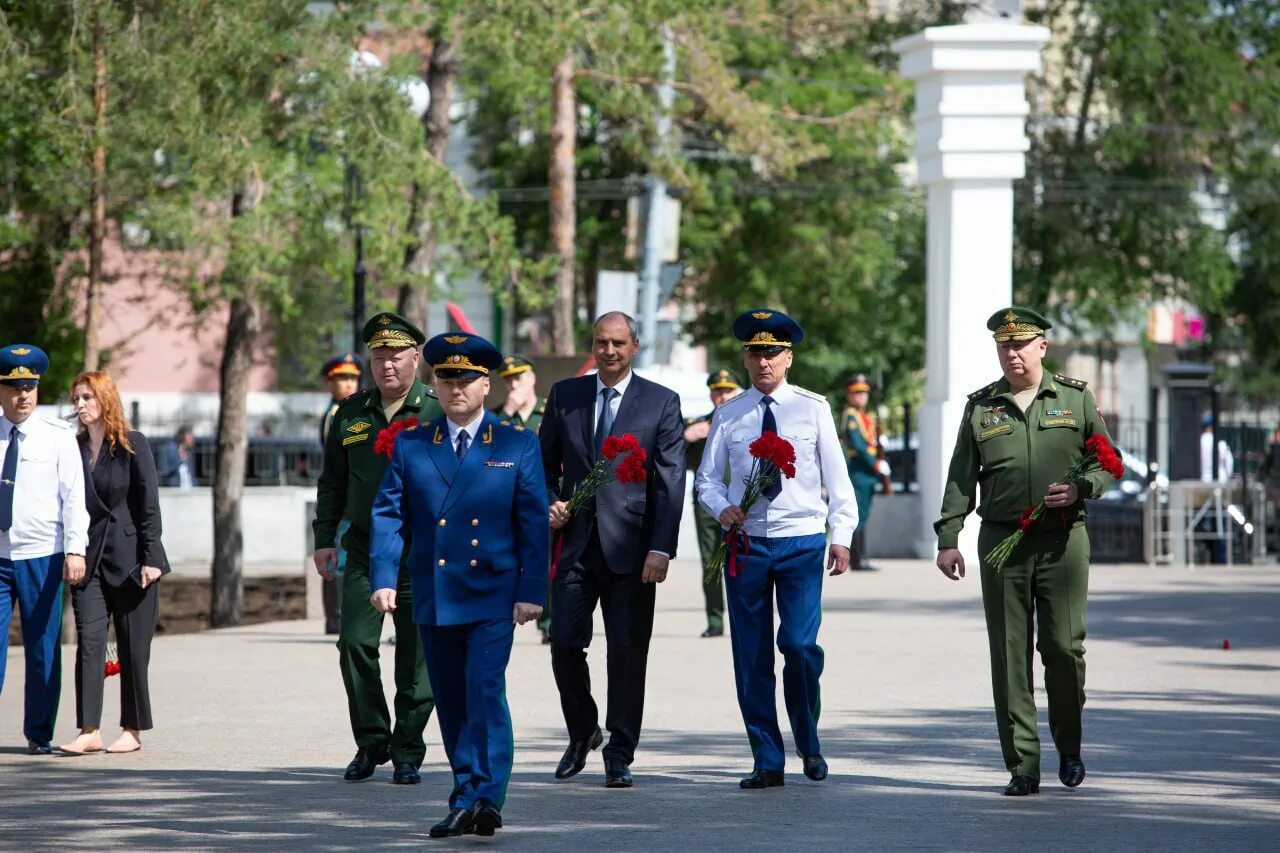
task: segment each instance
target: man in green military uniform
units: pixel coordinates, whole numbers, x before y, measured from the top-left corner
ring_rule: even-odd
[[[320,428],[321,447],[326,444],[330,427],[341,403],[359,390],[363,367],[362,361],[356,353],[349,352],[329,358],[323,365],[321,372],[332,398],[321,419]],[[336,568],[337,577],[322,581],[322,600],[324,612],[324,630],[327,635],[337,635],[340,630],[341,595],[341,581],[340,576],[345,569],[346,558],[345,551],[339,547]],[[349,526],[345,519],[340,524],[335,540],[339,544]]]
[[[694,500],[694,518],[703,572],[703,588],[707,620],[707,627],[700,636],[707,638],[723,636],[725,602],[722,572],[717,572],[712,578],[707,578],[707,568],[724,534],[719,521],[704,510],[699,501]],[[710,427],[712,412],[700,417],[686,419],[684,433],[688,471],[696,471],[702,460]],[[716,407],[741,393],[742,387],[736,376],[726,368],[710,371],[707,382],[712,405]]]
[[[379,664],[379,643],[384,617],[370,603],[369,553],[372,503],[390,459],[375,452],[377,437],[389,423],[410,419],[426,422],[444,413],[433,391],[416,378],[424,334],[403,317],[387,311],[376,315],[364,326],[363,335],[370,352],[370,372],[375,385],[344,400],[332,418],[325,444],[324,467],[319,481],[314,536],[317,549],[313,558],[318,572],[326,579],[333,577],[337,559],[336,534],[343,517],[351,524],[341,543],[347,554],[338,649],[357,753],[343,775],[348,782],[368,779],[379,764],[393,761],[395,784],[415,784],[420,781],[419,768],[425,755],[424,730],[434,706],[417,629],[413,622],[409,570],[401,565],[398,596],[406,605],[392,613],[396,633],[394,727],[384,695]]]
[[[849,476],[856,496],[858,511],[858,524],[851,545],[850,570],[870,571],[875,569],[867,562],[865,533],[876,488],[889,474],[888,464],[881,458],[877,423],[867,411],[871,386],[869,377],[861,372],[848,376],[845,383],[846,406],[843,415],[843,435]]]
[[[1032,688],[1033,612],[1037,618],[1051,733],[1060,758],[1059,778],[1068,787],[1077,787],[1086,775],[1081,756],[1081,718],[1085,695],[1084,638],[1089,556],[1084,499],[1099,496],[1111,482],[1108,474],[1096,470],[1068,483],[1061,480],[1084,453],[1087,438],[1107,431],[1085,382],[1044,372],[1042,365],[1050,323],[1036,311],[1016,306],[996,312],[989,320],[1004,377],[971,394],[964,411],[944,493],[940,518],[936,523],[939,569],[953,581],[965,576],[965,562],[956,544],[965,518],[975,505],[982,521],[978,539],[982,590],[989,641],[996,721],[1005,764],[1013,776],[1003,794],[1020,796],[1039,792],[1040,750]],[[1047,508],[998,573],[986,562],[986,555],[1019,527],[1022,512],[1041,501]],[[977,483],[982,482],[981,501],[976,501]]]
[[[510,355],[505,357],[498,375],[505,383],[508,392],[503,404],[492,409],[492,413],[504,423],[523,427],[536,433],[539,429],[545,416],[546,398],[538,396],[536,388],[537,379],[533,362],[522,355]],[[551,644],[549,634],[551,617],[550,592],[537,623],[544,646]]]
[[[546,399],[537,395],[536,385],[537,379],[532,361],[521,355],[506,356],[498,375],[506,383],[507,395],[503,404],[491,410],[504,423],[521,426],[536,433],[540,427],[545,413]]]

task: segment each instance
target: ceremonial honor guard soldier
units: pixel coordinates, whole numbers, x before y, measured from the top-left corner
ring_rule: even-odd
[[[420,630],[443,742],[454,775],[448,817],[430,829],[430,836],[491,835],[503,824],[501,814],[513,761],[513,730],[506,697],[505,673],[513,642],[513,626],[537,619],[546,596],[550,536],[545,481],[536,433],[521,426],[505,424],[483,408],[492,373],[502,364],[501,354],[484,338],[464,333],[448,333],[431,338],[423,352],[435,371],[446,416],[400,433],[373,508],[372,602],[383,613],[410,610]],[[398,593],[401,556],[408,541],[413,604]]]
[[[0,692],[4,685],[10,623],[15,599],[20,611],[26,673],[23,728],[29,755],[49,755],[61,688],[60,643],[63,579],[74,585],[84,580],[89,521],[81,455],[74,431],[66,422],[35,414],[40,377],[48,371],[49,359],[39,347],[20,343],[0,349],[0,553]]]
[[[718,520],[694,500],[694,520],[703,572],[703,588],[707,625],[701,636],[705,638],[723,637],[724,612],[725,608],[723,579],[721,573],[708,573],[707,568],[724,535]],[[712,417],[711,413],[699,417],[685,419],[685,433],[687,466],[690,471],[696,471],[703,457]],[[723,368],[709,372],[707,383],[713,409],[741,393],[741,384],[732,371]]]
[[[880,456],[877,423],[867,411],[871,383],[867,374],[857,373],[847,377],[845,384],[846,406],[843,415],[843,428],[849,476],[856,496],[858,511],[858,525],[852,540],[850,564],[851,570],[874,570],[867,562],[865,539],[865,533],[871,512],[871,506],[876,488],[888,474],[888,465]]]
[[[321,420],[320,436],[322,447],[326,445],[330,427],[341,403],[359,390],[363,368],[362,361],[358,355],[349,352],[330,358],[323,366],[321,372],[331,396],[330,402]],[[345,570],[346,554],[339,544],[336,571],[337,577],[322,580],[322,596],[326,634],[335,635],[339,633],[340,627],[341,593],[341,574]],[[340,524],[335,541],[340,542],[349,526],[345,519]]]
[[[1037,619],[1051,733],[1059,755],[1059,778],[1066,787],[1077,787],[1086,776],[1081,751],[1085,675],[1084,636],[1090,546],[1084,523],[1086,498],[1098,497],[1110,484],[1110,476],[1097,470],[1073,482],[1059,482],[1085,452],[1085,440],[1107,431],[1085,382],[1043,371],[1049,322],[1035,310],[1016,306],[993,313],[986,325],[993,333],[1003,377],[969,395],[959,429],[936,529],[939,569],[953,581],[965,576],[965,562],[957,544],[965,518],[975,507],[982,521],[978,539],[982,591],[989,642],[996,723],[1005,763],[1013,777],[1003,793],[1015,797],[1039,792],[1040,748],[1033,692],[1033,612]],[[1033,525],[999,572],[989,565],[985,556],[1018,528],[1023,511],[1042,501],[1047,513]]]
[[[778,724],[775,697],[773,608],[775,593],[779,616],[777,644],[784,658],[784,696],[794,740],[806,777],[817,782],[826,778],[828,770],[817,735],[824,652],[817,643],[824,567],[836,576],[848,570],[849,543],[857,523],[857,508],[828,399],[788,383],[785,376],[793,361],[793,346],[804,339],[802,327],[783,313],[770,309],[755,309],[738,316],[733,325],[734,335],[744,343],[744,360],[752,388],[715,410],[705,454],[696,476],[697,501],[725,527],[741,524],[749,538],[749,552],[738,555],[736,573],[725,573],[737,693],[754,758],[754,771],[739,783],[742,788],[757,789],[784,785],[785,749]],[[765,432],[774,432],[794,446],[796,477],[776,480],[747,516],[739,505],[754,460],[749,446]]]
[[[364,326],[364,339],[370,351],[370,372],[375,385],[345,400],[332,417],[325,444],[324,467],[319,481],[314,536],[317,549],[313,561],[324,579],[333,578],[338,556],[336,534],[344,517],[350,526],[341,542],[348,562],[342,575],[343,601],[338,646],[340,663],[357,752],[343,776],[348,782],[368,779],[380,763],[394,762],[393,783],[416,785],[425,751],[423,732],[434,706],[417,632],[408,606],[392,613],[395,630],[395,721],[391,720],[382,685],[378,654],[384,616],[370,603],[369,551],[373,500],[389,460],[374,452],[379,433],[391,423],[408,419],[431,420],[443,413],[434,393],[416,377],[424,334],[406,319],[392,312],[375,314]],[[401,567],[399,589],[403,605],[411,601],[409,571]]]

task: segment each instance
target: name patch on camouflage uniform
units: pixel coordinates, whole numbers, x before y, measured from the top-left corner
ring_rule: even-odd
[[[1006,422],[996,426],[982,430],[977,437],[979,441],[985,440],[1000,435],[1013,432],[1014,427],[1012,423]]]
[[[350,436],[343,438],[342,445],[346,446],[368,440],[370,437],[370,433],[362,433]]]

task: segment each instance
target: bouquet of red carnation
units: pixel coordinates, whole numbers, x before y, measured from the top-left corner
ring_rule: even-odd
[[[751,470],[745,480],[744,493],[738,504],[744,514],[748,513],[769,487],[781,477],[794,478],[796,474],[795,463],[796,456],[793,445],[772,431],[766,431],[749,446],[749,451],[754,459]],[[718,547],[706,570],[706,579],[710,581],[727,569],[729,577],[737,577],[737,553],[749,554],[749,538],[739,525],[734,525],[729,530]]]
[[[615,479],[626,484],[643,483],[647,478],[647,454],[633,434],[627,433],[620,436],[607,436],[601,447],[600,456],[586,476],[576,485],[568,503],[568,509],[571,514],[581,509],[608,483]],[[554,580],[563,549],[564,527],[556,532],[554,552],[550,576]],[[614,467],[613,463],[624,453],[626,457]]]
[[[1075,462],[1061,482],[1070,482],[1094,470],[1104,471],[1117,481],[1124,476],[1124,464],[1119,454],[1104,435],[1096,434],[1085,441],[1085,453]],[[1047,508],[1041,502],[1022,511],[1016,531],[1001,542],[987,555],[986,560],[997,572],[1001,571],[1019,542],[1041,517]]]
[[[381,431],[375,441],[374,448],[375,453],[391,458],[395,441],[398,436],[402,431],[419,426],[421,422],[416,418],[406,418],[391,423]]]
[[[117,675],[121,672],[121,664],[119,660],[116,644],[113,642],[109,642],[107,648],[104,679]]]

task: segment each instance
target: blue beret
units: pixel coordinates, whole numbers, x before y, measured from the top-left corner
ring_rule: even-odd
[[[801,342],[804,336],[803,328],[784,313],[766,308],[748,309],[733,322],[733,332],[736,338],[744,342],[744,349],[759,349],[768,350],[774,353]]]
[[[502,354],[488,341],[480,336],[462,332],[449,332],[432,337],[424,346],[424,356],[440,378],[460,378],[465,374],[486,376],[503,366]]]
[[[50,362],[46,353],[38,347],[26,344],[15,344],[0,349],[0,382],[17,387],[38,387],[40,377],[48,371]]]

